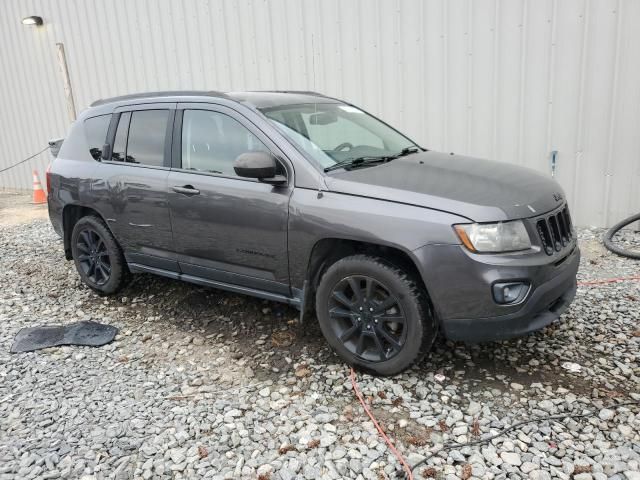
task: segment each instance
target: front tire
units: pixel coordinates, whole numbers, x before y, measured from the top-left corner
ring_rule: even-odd
[[[118,291],[126,282],[128,272],[123,253],[111,232],[99,218],[94,216],[85,216],[78,220],[74,226],[71,238],[71,246],[74,263],[83,283],[102,295],[109,295]]]
[[[379,375],[391,375],[401,372],[420,360],[432,346],[437,332],[437,325],[424,288],[410,275],[394,265],[380,258],[360,254],[343,258],[329,267],[321,278],[316,295],[316,310],[321,330],[332,348],[347,363]]]

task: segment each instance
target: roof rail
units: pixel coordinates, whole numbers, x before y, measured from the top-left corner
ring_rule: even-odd
[[[323,97],[327,96],[321,93],[312,91],[294,90],[264,90],[262,91],[255,91],[257,92],[261,92],[282,93],[289,93],[293,94],[310,95]]]
[[[133,94],[118,96],[104,99],[100,99],[91,103],[91,107],[102,105],[119,101],[160,97],[183,96],[203,96],[226,97],[226,96],[223,92],[211,91],[158,91],[156,92],[145,92]]]

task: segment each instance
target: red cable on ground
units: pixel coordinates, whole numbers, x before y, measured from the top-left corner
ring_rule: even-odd
[[[414,479],[411,469],[402,455],[395,447],[393,443],[385,433],[378,423],[374,416],[368,407],[357,385],[355,372],[352,367],[350,375],[352,386],[357,397],[365,411],[374,424],[380,434],[387,444],[389,448],[401,464],[407,475],[407,479],[412,480]]]
[[[619,282],[628,281],[640,280],[640,275],[636,276],[612,278],[597,280],[578,282],[578,286],[600,285],[601,284],[615,283]]]
[[[402,455],[395,447],[393,443],[386,434],[377,421],[373,414],[368,407],[357,384],[355,370],[351,368],[350,373],[350,377],[353,389],[358,399],[366,413],[374,424],[380,435],[385,441],[389,448],[401,464],[407,475],[407,480],[414,480],[413,474],[411,469]],[[603,284],[640,280],[640,274],[639,276],[621,277],[597,280],[578,282],[579,286],[599,285]]]

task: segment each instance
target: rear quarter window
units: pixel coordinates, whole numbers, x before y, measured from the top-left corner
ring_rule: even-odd
[[[86,119],[84,125],[86,139],[89,150],[89,154],[96,160],[100,159],[102,155],[102,150],[103,146],[106,142],[107,133],[111,119],[111,114],[107,114]]]

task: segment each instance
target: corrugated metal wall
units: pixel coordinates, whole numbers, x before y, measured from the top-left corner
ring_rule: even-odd
[[[550,173],[550,151],[558,150],[556,175],[570,199],[576,224],[605,226],[640,209],[640,0],[322,0],[190,1],[4,0],[0,9],[0,59],[2,63],[0,98],[0,169],[40,149],[49,138],[64,135],[68,123],[62,82],[56,59],[55,42],[65,43],[76,104],[81,109],[98,98],[140,91],[166,89],[310,89],[350,100],[387,120],[429,148],[492,158],[528,166]],[[30,189],[33,164],[43,173],[46,161],[42,159],[0,174],[0,187]],[[22,26],[21,17],[40,14],[46,23],[40,28]]]

